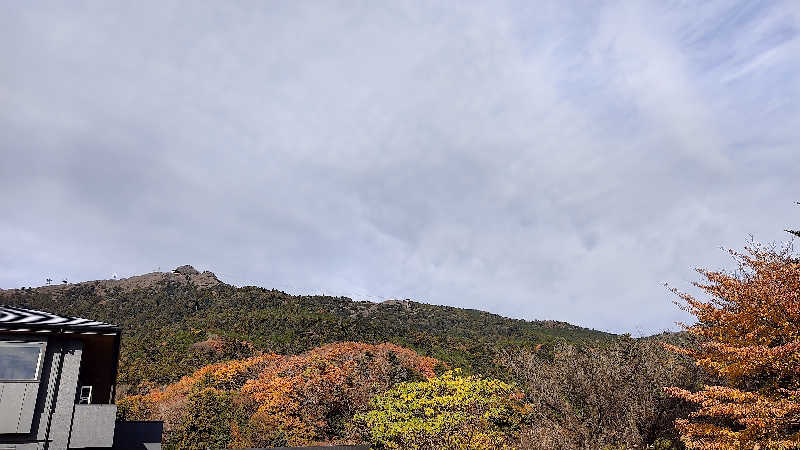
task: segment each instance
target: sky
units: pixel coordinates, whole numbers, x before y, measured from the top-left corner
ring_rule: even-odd
[[[639,335],[670,329],[686,318],[663,283],[691,292],[696,267],[735,268],[723,248],[742,249],[750,235],[762,242],[788,240],[784,228],[800,227],[800,179],[800,2],[568,1],[417,2],[327,1],[0,2],[0,289],[43,285],[46,279],[77,281],[123,277],[190,264],[234,285],[257,285],[297,294],[327,294],[374,301],[395,298],[480,309],[516,318],[562,320],[592,328]]]

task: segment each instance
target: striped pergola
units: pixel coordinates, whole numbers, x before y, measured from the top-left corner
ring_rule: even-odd
[[[19,332],[48,332],[117,335],[121,333],[120,327],[107,323],[78,317],[66,316],[30,309],[0,305],[0,330]]]

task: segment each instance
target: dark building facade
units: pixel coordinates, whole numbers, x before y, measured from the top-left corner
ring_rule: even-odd
[[[71,448],[160,448],[160,442],[115,442],[116,410],[114,403],[121,331],[118,326],[81,318],[61,316],[40,311],[4,306],[0,306],[0,450],[66,449]],[[159,429],[161,424],[153,424]]]

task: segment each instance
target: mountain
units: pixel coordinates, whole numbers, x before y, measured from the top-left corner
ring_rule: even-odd
[[[119,379],[123,389],[136,392],[174,381],[210,363],[268,352],[283,354],[298,354],[331,342],[356,341],[374,344],[389,342],[413,349],[423,355],[435,357],[454,367],[486,374],[496,373],[495,357],[502,348],[543,346],[547,350],[555,341],[582,342],[605,340],[614,335],[555,321],[528,321],[508,318],[478,310],[432,305],[406,300],[388,300],[380,303],[357,301],[344,297],[290,295],[284,292],[252,286],[236,287],[222,282],[211,272],[200,272],[189,266],[182,266],[170,272],[157,272],[116,280],[102,280],[20,289],[0,290],[0,303],[111,322],[122,326],[123,332]]]

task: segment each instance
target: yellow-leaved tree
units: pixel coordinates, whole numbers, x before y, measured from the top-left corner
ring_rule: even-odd
[[[676,421],[676,426],[688,449],[785,449],[800,448],[800,264],[792,255],[791,245],[766,247],[752,242],[741,252],[730,251],[740,267],[734,273],[697,269],[704,280],[694,284],[711,297],[705,301],[675,290],[682,300],[681,305],[697,318],[697,323],[683,327],[699,341],[695,348],[671,348],[694,358],[697,364],[719,380],[715,385],[707,385],[695,393],[679,388],[668,388],[668,393],[696,404],[699,408],[687,418]]]
[[[438,450],[461,449],[465,450],[504,449],[516,448],[521,428],[531,416],[530,405],[523,402],[524,394],[511,385],[498,380],[472,376],[465,376],[457,369],[423,381],[400,383],[391,389],[372,398],[370,402],[371,411],[355,415],[354,422],[363,429],[366,439],[374,448],[414,450]]]

